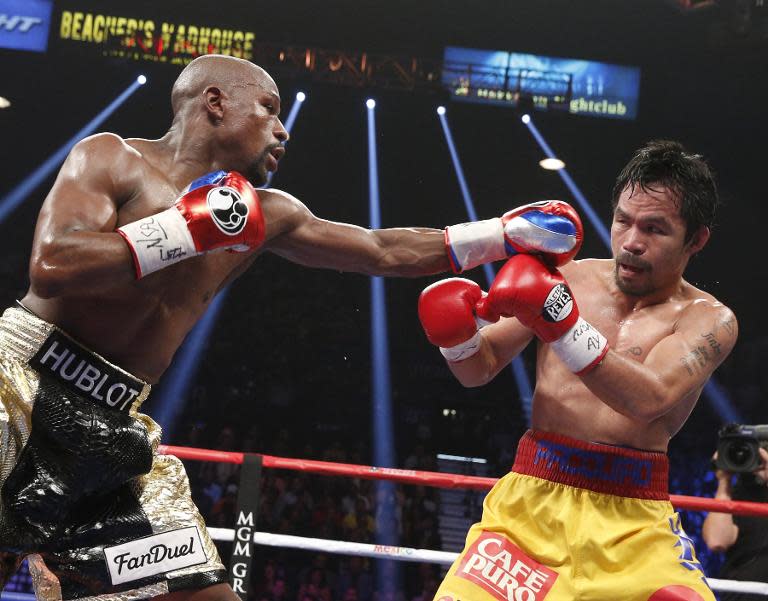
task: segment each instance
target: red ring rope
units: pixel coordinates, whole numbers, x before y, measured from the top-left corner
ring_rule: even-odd
[[[406,484],[434,486],[440,488],[458,488],[478,490],[488,490],[497,482],[497,478],[490,478],[433,472],[387,468],[379,468],[371,466],[279,457],[267,455],[261,455],[264,468],[285,469],[319,474],[344,476],[367,479],[390,480]],[[675,508],[768,517],[768,504],[742,501],[731,501],[680,495],[670,495],[670,500]],[[209,450],[196,448],[160,445],[159,451],[164,454],[171,454],[181,459],[242,464],[244,453]]]

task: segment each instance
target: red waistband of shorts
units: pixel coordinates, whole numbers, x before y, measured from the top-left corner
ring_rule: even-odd
[[[519,443],[512,471],[517,473],[545,479],[553,482],[613,495],[652,500],[668,500],[668,460],[666,454],[577,440],[560,434],[529,430],[524,434]]]

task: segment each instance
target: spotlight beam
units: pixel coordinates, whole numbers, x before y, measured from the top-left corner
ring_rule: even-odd
[[[384,278],[374,276],[370,279],[371,287],[371,349],[373,406],[371,414],[374,452],[374,464],[378,467],[395,467],[395,459],[390,370],[390,360]],[[367,102],[367,131],[369,174],[369,222],[372,229],[381,229],[381,220],[375,113],[375,101],[370,98]],[[398,546],[398,532],[395,510],[394,486],[392,482],[378,481],[376,485],[378,503],[375,538],[377,544],[392,546]],[[400,567],[389,560],[378,560],[376,566],[376,579],[379,591],[386,585],[397,584],[400,579]]]
[[[371,280],[372,321],[371,340],[371,347],[373,371],[373,413],[374,457],[375,465],[383,467],[394,467],[395,463],[391,400],[391,391],[387,321],[384,282],[383,278],[374,276]],[[381,219],[377,157],[375,111],[369,106],[367,113],[367,132],[369,172],[369,220],[371,229],[381,229]]]
[[[455,145],[445,112],[437,110],[457,178],[466,210],[470,221],[477,221],[478,219],[473,200],[469,190]],[[513,359],[511,366],[524,413],[529,424],[531,423],[533,389],[522,358],[518,356]],[[492,266],[488,264],[482,265],[488,288],[490,287],[495,278],[495,272]]]
[[[566,168],[564,168],[556,171],[578,203],[583,212],[587,215],[588,220],[597,232],[601,239],[610,251],[610,233],[602,221],[571,177]],[[528,120],[522,120],[542,150],[548,158],[557,158],[557,157],[541,134],[529,115]]]
[[[142,84],[135,80],[126,89],[103,109],[68,141],[57,150],[23,180],[0,199],[0,224],[29,196],[59,167],[75,144],[92,133],[130,97]]]
[[[719,384],[713,375],[704,386],[704,395],[724,422],[743,423],[743,419],[726,390]],[[597,232],[610,254],[611,248],[609,231],[571,177],[566,168],[556,171],[573,195]],[[538,144],[548,157],[555,156],[543,136],[529,117],[524,123]]]

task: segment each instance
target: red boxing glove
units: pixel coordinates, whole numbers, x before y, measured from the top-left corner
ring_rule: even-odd
[[[542,255],[549,264],[557,266],[567,263],[579,252],[583,239],[583,227],[578,214],[567,202],[550,200],[529,204],[510,211],[500,218],[449,226],[445,231],[446,244],[453,269],[457,273],[481,264],[507,258],[521,253]]]
[[[580,317],[578,306],[563,276],[556,268],[547,266],[539,259],[529,255],[521,254],[510,259],[499,272],[488,294],[488,300],[481,313],[482,317],[514,316],[524,325],[534,331],[538,338],[546,343],[551,343],[556,353],[572,371],[580,375],[588,372],[603,359],[608,349],[608,342],[597,329]],[[487,309],[488,315],[482,315]]]
[[[245,177],[236,172],[219,171],[206,175],[192,183],[172,207],[162,212],[122,226],[117,230],[127,242],[133,255],[137,276],[139,278],[189,257],[220,249],[227,249],[234,252],[245,252],[257,248],[263,243],[265,232],[264,219],[257,192]]]
[[[489,322],[476,320],[475,313],[477,305],[486,295],[475,282],[461,278],[451,278],[436,282],[425,289],[419,297],[418,312],[421,323],[430,342],[440,347],[441,352],[447,360],[455,362],[471,357],[479,350],[480,338],[478,329]]]

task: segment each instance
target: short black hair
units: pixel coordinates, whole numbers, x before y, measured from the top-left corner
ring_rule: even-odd
[[[719,200],[713,173],[701,155],[688,153],[680,142],[665,140],[653,140],[635,152],[632,158],[617,177],[613,190],[612,203],[614,211],[621,194],[628,186],[633,192],[637,185],[643,190],[653,190],[654,183],[674,191],[678,198],[680,215],[686,223],[685,243],[689,242],[702,225],[713,229]]]

